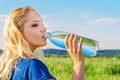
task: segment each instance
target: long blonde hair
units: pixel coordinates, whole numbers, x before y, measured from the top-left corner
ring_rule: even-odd
[[[20,58],[28,58],[33,56],[33,54],[30,48],[30,46],[27,42],[23,37],[20,31],[20,29],[24,24],[26,22],[25,17],[25,15],[26,17],[28,12],[29,14],[29,10],[35,10],[30,6],[26,6],[24,7],[18,8],[14,10],[11,12],[10,13],[7,17],[5,22],[4,31],[5,45],[4,50],[0,57],[0,79],[5,80],[3,79],[8,79],[6,80],[10,79],[10,73],[13,66],[16,60]]]

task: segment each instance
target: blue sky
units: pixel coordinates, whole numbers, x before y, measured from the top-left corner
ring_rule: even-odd
[[[100,45],[99,48],[102,49],[120,49],[120,35],[119,37],[120,31],[119,32],[120,28],[120,0],[0,0],[0,40],[0,48],[2,48],[3,44],[3,34],[2,32],[5,18],[8,13],[12,10],[18,7],[29,5],[34,7],[40,14],[44,21],[44,23],[48,29],[48,31],[53,31],[57,30],[71,32],[83,36],[94,39],[98,41]],[[47,47],[56,47],[50,43],[49,44],[49,40],[48,43]]]

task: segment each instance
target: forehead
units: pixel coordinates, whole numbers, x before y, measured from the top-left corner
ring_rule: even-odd
[[[27,14],[25,18],[26,18],[27,21],[32,22],[42,22],[42,19],[40,15],[34,10],[30,10]]]

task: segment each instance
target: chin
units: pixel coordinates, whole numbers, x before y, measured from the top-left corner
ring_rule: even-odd
[[[47,44],[47,42],[41,45],[39,46],[42,47],[47,45]]]

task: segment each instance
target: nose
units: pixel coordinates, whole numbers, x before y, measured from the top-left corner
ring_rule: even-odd
[[[42,33],[43,32],[47,31],[47,28],[43,25],[41,29]]]

